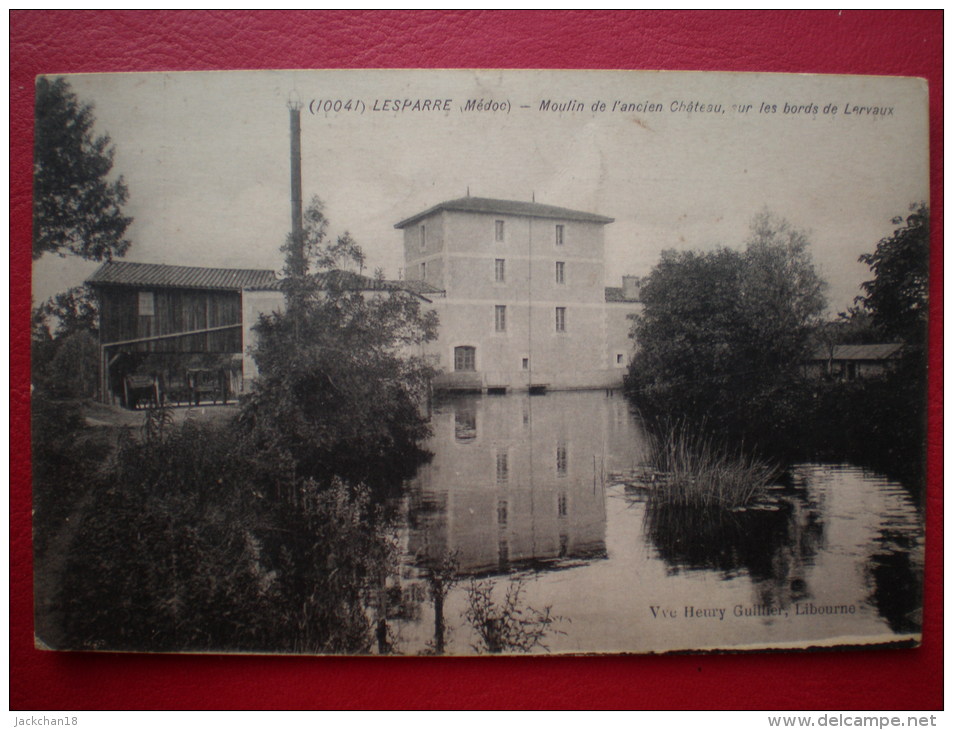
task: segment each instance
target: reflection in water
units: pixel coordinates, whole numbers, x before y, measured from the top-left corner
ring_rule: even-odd
[[[802,465],[792,468],[757,509],[735,512],[701,512],[654,504],[648,492],[627,487],[625,476],[645,462],[647,439],[624,398],[599,392],[552,393],[545,396],[459,397],[437,404],[433,417],[433,438],[425,445],[435,456],[407,486],[404,590],[421,601],[417,612],[406,611],[402,629],[408,651],[432,650],[446,628],[450,652],[467,653],[475,641],[463,619],[465,576],[514,573],[535,576],[525,589],[528,606],[552,606],[554,613],[571,619],[565,634],[552,638],[553,651],[653,651],[720,646],[794,645],[850,636],[884,640],[894,633],[919,633],[923,552],[922,517],[906,492],[895,484],[852,467]],[[451,555],[459,582],[441,599],[437,617],[426,586],[427,574]],[[716,624],[683,619],[686,606],[725,607],[725,618]],[[649,608],[670,608],[680,619],[662,623]],[[845,615],[817,614],[828,606],[844,606]],[[771,607],[772,613],[757,609],[735,616],[736,607]]]
[[[682,570],[709,570],[719,572],[726,580],[741,575],[747,575],[755,586],[757,604],[777,608],[786,608],[798,601],[809,597],[804,567],[812,565],[814,557],[824,544],[824,527],[820,506],[803,490],[784,490],[776,488],[758,504],[746,510],[701,510],[670,504],[651,498],[636,490],[630,491],[630,498],[648,503],[645,512],[645,536],[672,573]]]

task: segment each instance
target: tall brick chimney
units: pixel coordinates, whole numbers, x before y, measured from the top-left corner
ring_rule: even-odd
[[[291,143],[291,203],[292,233],[296,241],[300,239],[303,232],[303,213],[301,167],[301,137],[300,116],[301,102],[295,98],[288,102],[290,121]]]

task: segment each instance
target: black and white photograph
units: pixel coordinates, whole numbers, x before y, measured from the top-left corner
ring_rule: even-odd
[[[918,646],[922,631],[930,208],[927,83],[918,78],[702,72],[469,70],[328,70],[49,75],[36,78],[31,365],[35,646],[45,650],[334,655],[618,654]]]

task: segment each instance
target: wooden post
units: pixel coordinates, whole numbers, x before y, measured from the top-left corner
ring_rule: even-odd
[[[103,404],[108,403],[108,366],[106,348],[100,343],[100,400]]]

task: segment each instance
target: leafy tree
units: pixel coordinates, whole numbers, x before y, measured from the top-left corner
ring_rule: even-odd
[[[420,345],[436,336],[436,315],[420,311],[420,299],[379,279],[371,279],[341,268],[363,264],[363,254],[347,233],[332,242],[326,242],[326,221],[316,200],[309,207],[301,242],[291,237],[286,245],[285,312],[263,317],[256,327],[258,338],[253,354],[260,374],[243,406],[242,419],[260,448],[273,450],[295,463],[298,474],[327,485],[334,476],[349,482],[381,486],[412,474],[422,456],[418,443],[430,432],[420,410],[432,372],[418,351]]]
[[[713,425],[742,424],[761,409],[775,408],[779,391],[796,378],[797,368],[810,346],[812,332],[825,305],[824,287],[811,262],[806,234],[766,212],[755,217],[745,251],[724,248],[709,252],[665,252],[641,289],[644,309],[632,330],[638,349],[627,378],[628,391],[646,411],[696,419],[710,419]]]
[[[122,206],[126,203],[128,192],[123,178],[109,179],[113,164],[114,148],[108,135],[95,136],[93,130],[95,122],[92,105],[80,101],[62,77],[52,81],[42,76],[37,81],[34,172],[33,258],[38,260],[44,253],[75,254],[90,260],[110,260],[115,256],[123,256],[131,243],[123,236],[133,219],[122,215]]]
[[[856,300],[870,313],[875,325],[884,337],[906,342],[912,345],[922,345],[925,341],[928,310],[929,255],[930,251],[929,228],[929,209],[925,203],[911,206],[911,213],[905,219],[899,216],[892,219],[893,224],[899,226],[891,236],[883,238],[878,244],[874,252],[862,255],[859,260],[869,266],[875,278],[862,284],[865,294]]]
[[[748,348],[745,357],[747,363],[768,376],[797,367],[806,351],[812,334],[826,305],[824,294],[826,285],[816,273],[808,250],[809,241],[806,233],[764,210],[755,217],[742,261],[740,284],[741,317],[745,327],[743,342]]]
[[[94,294],[90,288],[84,285],[71,288],[53,296],[34,310],[34,330],[41,332],[44,325],[48,333],[52,317],[55,321],[54,336],[58,338],[82,331],[94,334],[98,332],[99,322],[98,304]]]

